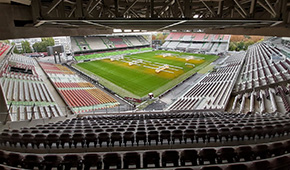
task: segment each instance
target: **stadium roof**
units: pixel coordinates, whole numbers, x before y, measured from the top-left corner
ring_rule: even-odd
[[[210,33],[249,34],[271,35],[282,36],[289,36],[289,19],[290,3],[286,0],[0,0],[1,20],[0,27],[2,32],[0,39],[41,36],[74,35],[83,35],[103,33],[112,33],[114,29],[128,29],[154,31],[172,30],[183,31],[187,30],[192,31],[201,30]]]

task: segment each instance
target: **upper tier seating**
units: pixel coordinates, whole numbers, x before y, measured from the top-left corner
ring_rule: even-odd
[[[104,43],[101,39],[100,37],[86,37],[86,40],[89,45],[90,43],[90,47],[93,49],[98,50],[107,49],[106,43],[105,45]]]
[[[136,47],[140,46],[149,45],[149,43],[143,36],[139,35],[135,36],[115,37],[92,36],[84,37],[71,37],[71,41],[72,49],[75,52],[83,51],[96,50],[101,50],[114,49],[130,47]]]
[[[200,33],[177,33],[173,32],[175,33],[170,33],[165,40],[164,44],[160,48],[167,49],[180,49],[184,50],[184,49],[190,52],[200,52],[200,51],[204,52],[217,53],[224,52],[228,50],[227,48],[229,43],[230,37],[230,35],[219,35]]]

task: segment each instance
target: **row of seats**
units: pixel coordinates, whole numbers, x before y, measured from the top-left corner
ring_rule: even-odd
[[[229,104],[232,105],[232,112],[238,112],[242,113],[251,112],[258,112],[262,113],[267,112],[288,112],[290,111],[287,94],[288,94],[287,84],[282,83],[289,79],[290,71],[290,62],[287,58],[283,61],[276,61],[271,57],[281,56],[281,53],[277,47],[274,47],[265,42],[263,42],[253,45],[248,49],[245,59],[245,63],[242,69],[242,72],[237,82],[238,82],[234,90],[236,92],[233,96],[234,100]],[[272,107],[265,107],[268,102],[266,98],[270,100]],[[279,88],[273,88],[269,86],[272,84],[277,86],[279,82]],[[283,104],[284,105],[280,106],[279,101],[282,100]],[[244,105],[249,101],[250,99],[250,105]],[[259,105],[258,110],[256,105]],[[259,90],[252,90],[257,89]]]
[[[0,85],[3,90],[4,96],[6,99],[7,105],[10,105],[9,115],[6,120],[15,121],[22,121],[36,119],[61,116],[63,115],[55,103],[54,99],[48,88],[41,77],[39,75],[36,68],[37,64],[33,58],[27,57],[20,55],[12,54],[6,57],[6,63],[2,66],[0,76]],[[16,67],[23,71],[15,73],[12,69]],[[27,71],[31,69],[31,72]]]
[[[162,167],[172,166],[176,167],[181,166],[188,166],[205,165],[231,163],[267,159],[273,157],[277,157],[290,152],[290,140],[268,144],[259,144],[251,146],[247,145],[232,147],[206,148],[194,149],[164,150],[157,151],[125,152],[96,153],[76,154],[23,154],[14,152],[0,151],[0,163],[15,167],[22,166],[20,167],[32,169],[35,167],[50,169],[54,167],[60,167],[64,166],[67,170],[73,167],[76,167],[81,170],[84,165],[84,169],[89,169],[93,167],[109,169],[113,166],[119,169],[123,168],[125,169],[132,168],[131,164],[137,168],[141,168],[141,162],[143,168],[153,167],[158,168],[160,167],[160,162]],[[289,163],[289,156],[288,161]]]
[[[169,144],[174,144],[176,140],[180,143],[192,142],[201,140],[211,142],[219,140],[223,143],[223,140],[255,140],[259,138],[275,138],[279,136],[284,136],[289,134],[290,125],[288,117],[283,117],[246,115],[238,114],[236,115],[216,113],[212,112],[212,117],[200,118],[196,117],[188,118],[175,118],[186,115],[191,115],[184,113],[174,115],[177,117],[173,118],[174,114],[168,115],[167,119],[162,119],[166,114],[131,115],[101,116],[92,116],[70,119],[45,125],[39,125],[29,128],[22,128],[22,130],[13,130],[5,129],[1,135],[2,143],[10,143],[10,145],[15,145],[18,143],[25,146],[29,144],[39,146],[40,144],[51,146],[53,144],[64,146],[66,144],[77,146],[78,143],[85,144],[89,147],[90,143],[98,144],[102,145],[103,142],[113,146],[115,142],[119,142],[119,146],[128,142],[139,144],[141,142],[146,145],[151,145],[151,141],[163,144],[164,140]]]
[[[137,46],[135,47],[142,45],[149,45],[149,43],[145,38],[141,38],[144,36],[142,35],[139,35],[135,36],[115,37],[102,37],[96,36],[98,37],[93,36],[83,37],[73,37],[71,38],[72,46],[73,51],[77,51],[76,52],[80,51],[99,50],[104,50],[112,48],[124,48],[130,46]]]
[[[167,37],[165,40],[167,41],[172,40],[176,40],[195,41],[228,41],[230,37],[229,35],[215,34],[217,35],[212,34],[198,33],[187,33],[175,32],[171,32]]]
[[[208,74],[181,97],[172,104],[169,108],[169,110],[181,110],[204,109],[225,109],[231,90],[234,84],[235,78],[237,76],[239,68],[240,68],[244,58],[243,54],[239,54],[241,55],[232,56],[227,59],[224,63],[224,67],[220,67],[217,71],[219,73],[213,72]],[[231,69],[231,72],[227,71]],[[233,63],[233,58],[235,59]]]
[[[66,67],[64,66],[53,64],[44,63],[40,63],[45,72],[47,72],[49,77],[50,78],[61,95],[70,107],[74,108],[74,112],[82,112],[93,111],[93,110],[109,108],[117,106],[120,103],[115,99],[101,90],[96,88],[94,85],[84,80],[77,75]],[[53,73],[52,75],[52,71],[54,71]],[[66,89],[62,89],[65,87]]]
[[[55,144],[58,149],[60,144],[63,148],[66,143],[70,148],[73,143],[76,148],[79,142],[83,148],[85,144],[88,148],[92,142],[96,148],[97,143],[101,148],[104,141],[108,145],[114,146],[115,142],[118,142],[120,147],[123,143],[125,147],[128,141],[133,145],[136,141],[137,147],[141,140],[144,145],[148,143],[150,146],[152,141],[163,144],[164,140],[169,144],[175,144],[176,140],[181,144],[184,140],[185,145],[190,140],[193,144],[194,139],[198,144],[199,139],[209,142],[213,142],[211,139],[215,142],[219,139],[221,143],[224,138],[227,142],[229,140],[233,141],[234,137],[238,140],[244,140],[246,136],[248,140],[264,137],[265,138],[267,134],[269,138],[274,137],[276,135],[284,135],[290,133],[288,124],[288,129],[281,127],[276,131],[272,130],[273,126],[259,127],[252,128],[250,127],[238,128],[240,127],[214,129],[216,128],[204,129],[198,129],[194,130],[190,129],[180,130],[181,129],[173,130],[160,130],[162,129],[154,130],[141,130],[135,131],[134,127],[131,132],[129,127],[126,131],[120,127],[119,129],[125,131],[123,132],[119,131],[113,132],[108,131],[114,129],[107,129],[107,133],[102,130],[104,129],[87,129],[83,130],[79,129],[73,131],[68,129],[64,130],[54,129],[56,130],[32,130],[31,133],[17,133],[1,132],[1,144],[9,143],[10,146],[19,144],[26,147],[30,144],[33,148],[35,146],[39,147],[42,143],[45,148],[47,145],[51,148],[52,144]]]

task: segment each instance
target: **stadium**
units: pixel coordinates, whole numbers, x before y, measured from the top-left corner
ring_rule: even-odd
[[[290,170],[290,28],[290,3],[286,0],[47,0],[0,0],[1,18],[0,31],[0,169],[7,170],[23,169],[56,170],[130,169],[195,170]]]

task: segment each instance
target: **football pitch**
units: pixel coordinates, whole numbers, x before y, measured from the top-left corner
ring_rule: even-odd
[[[130,97],[141,98],[152,92],[156,97],[179,83],[217,59],[219,56],[186,53],[162,51],[154,51],[129,55],[119,58],[98,60],[76,64],[78,65],[75,66],[87,73],[95,75],[99,78],[99,82],[113,91],[124,97]]]

